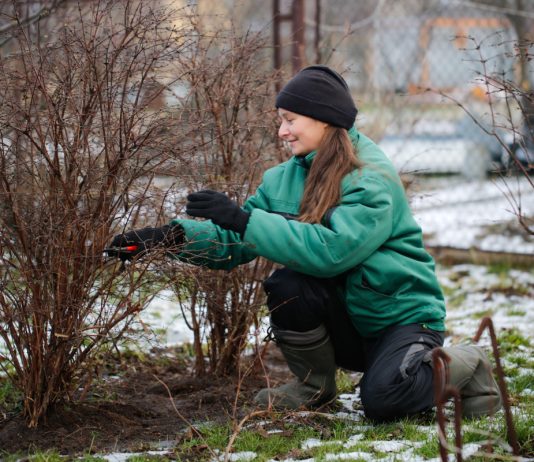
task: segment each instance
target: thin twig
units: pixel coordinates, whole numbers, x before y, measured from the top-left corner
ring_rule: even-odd
[[[236,439],[239,435],[245,423],[252,418],[271,414],[272,412],[268,410],[261,410],[259,411],[254,411],[248,414],[244,417],[240,421],[235,428],[230,438],[225,450],[224,457],[224,462],[228,462],[233,445]]]
[[[188,428],[194,436],[202,440],[206,446],[212,456],[216,458],[217,454],[210,448],[200,431],[197,430],[195,426],[184,417],[177,408],[170,390],[166,383],[154,374],[152,374],[155,379],[161,384],[163,385],[166,390],[169,397],[171,403],[175,412],[178,416],[188,427]]]

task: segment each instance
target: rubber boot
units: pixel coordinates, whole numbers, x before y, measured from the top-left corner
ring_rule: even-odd
[[[463,416],[469,418],[485,415],[492,415],[501,408],[502,402],[499,388],[493,376],[491,363],[483,350],[480,347],[468,345],[470,346],[459,346],[443,348],[444,352],[452,359],[449,365],[450,384],[458,388],[460,392],[462,405]]]
[[[291,372],[296,376],[296,380],[276,388],[261,389],[254,399],[255,403],[263,407],[271,406],[276,409],[283,409],[316,408],[336,398],[336,387],[335,378],[336,368],[333,345],[330,340],[325,326],[321,325],[316,329],[305,332],[298,332],[279,329],[275,326],[271,326],[276,343],[281,350]]]

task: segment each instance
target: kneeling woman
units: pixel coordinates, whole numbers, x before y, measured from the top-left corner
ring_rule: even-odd
[[[433,260],[424,248],[421,230],[412,216],[400,178],[391,163],[378,146],[354,127],[357,111],[346,83],[338,73],[326,66],[310,66],[299,72],[279,93],[275,101],[280,119],[279,137],[289,145],[293,156],[290,160],[266,171],[258,191],[240,208],[223,193],[207,190],[189,194],[186,211],[189,215],[209,220],[176,219],[163,228],[147,228],[116,236],[111,245],[139,244],[138,252],[145,252],[157,246],[180,245],[179,258],[200,265],[227,270],[261,256],[283,265],[264,282],[273,335],[296,379],[293,383],[260,391],[256,398],[258,405],[292,409],[317,407],[334,399],[336,395],[335,373],[337,367],[364,372],[361,384],[361,397],[366,415],[379,422],[427,411],[433,406],[433,374],[430,351],[443,344],[445,311],[444,299],[436,278]],[[451,381],[462,391],[464,414],[471,416],[493,412],[500,407],[500,397],[485,354],[477,347],[456,347],[445,349],[451,358]]]

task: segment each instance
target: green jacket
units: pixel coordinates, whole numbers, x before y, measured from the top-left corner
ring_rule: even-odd
[[[191,263],[217,269],[229,269],[261,256],[297,271],[314,276],[327,278],[344,274],[346,305],[354,325],[363,337],[373,337],[388,326],[419,323],[438,331],[444,331],[445,306],[444,299],[435,274],[433,258],[424,249],[421,230],[412,215],[399,177],[389,160],[375,143],[354,128],[348,131],[365,166],[349,174],[342,180],[341,202],[326,213],[321,224],[302,223],[296,220],[307,174],[315,152],[303,157],[295,157],[265,172],[262,182],[255,194],[247,200],[243,207],[252,214],[242,240],[238,234],[221,228],[208,221],[176,219],[171,222],[181,224],[185,230],[187,243],[179,258]]]

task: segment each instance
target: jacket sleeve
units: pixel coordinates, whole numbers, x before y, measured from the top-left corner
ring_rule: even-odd
[[[328,225],[303,223],[295,220],[287,220],[281,216],[258,209],[253,210],[244,237],[244,241],[251,244],[257,254],[297,271],[317,277],[333,277],[354,267],[363,261],[386,242],[393,230],[393,200],[391,191],[386,178],[379,176],[361,176],[353,175],[344,185],[340,203],[331,213]]]
[[[182,261],[199,266],[204,266],[214,269],[224,269],[229,270],[239,265],[252,260],[259,255],[252,246],[243,243],[239,234],[222,228],[216,225],[209,220],[202,221],[190,219],[177,219],[171,220],[171,225],[179,224],[184,228],[186,243],[181,253],[175,256]],[[267,203],[260,187],[254,196],[249,197],[243,206],[248,212],[258,208],[263,209],[267,208]]]

